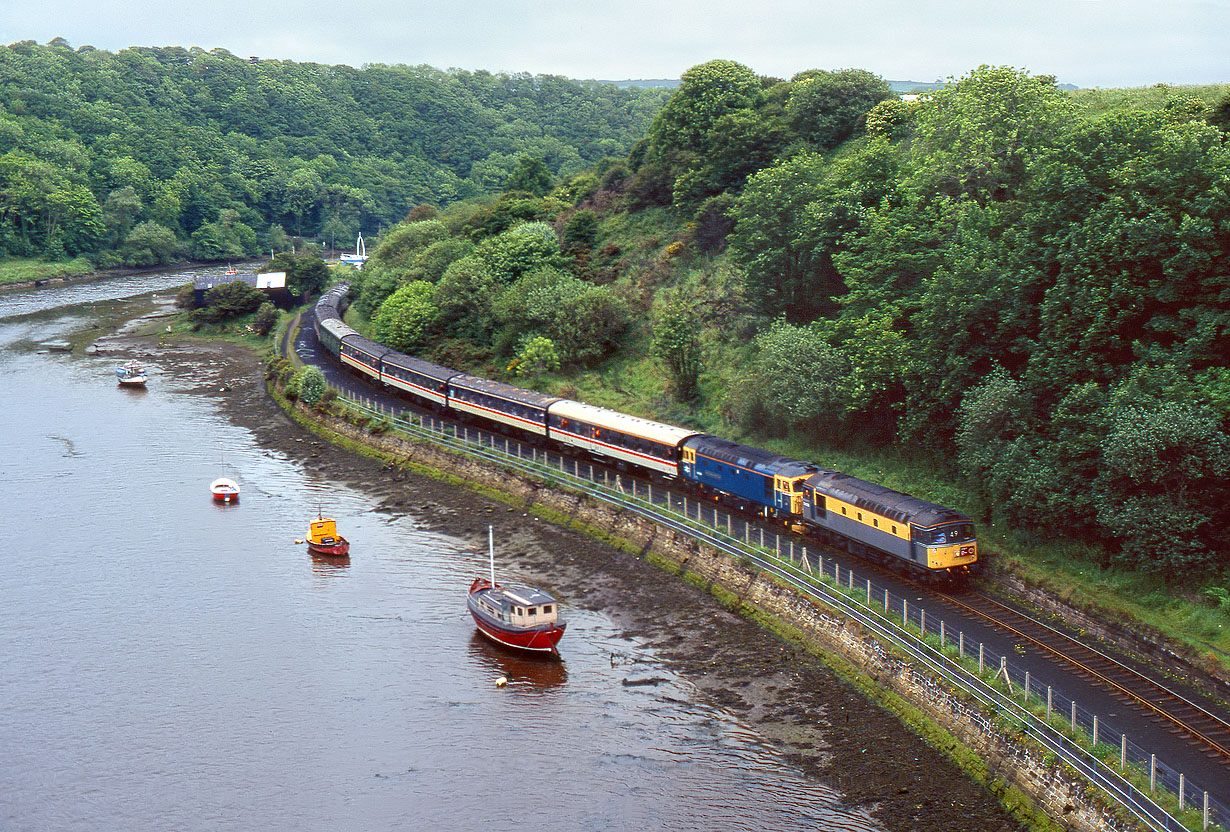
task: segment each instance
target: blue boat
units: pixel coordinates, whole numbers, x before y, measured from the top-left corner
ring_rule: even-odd
[[[115,371],[119,385],[127,386],[144,386],[147,381],[147,375],[143,365],[136,361],[131,361],[116,368]]]

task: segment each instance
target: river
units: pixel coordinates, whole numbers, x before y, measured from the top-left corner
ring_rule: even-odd
[[[261,447],[253,433],[228,421],[217,405],[153,363],[147,391],[120,389],[112,373],[116,360],[81,349],[152,292],[168,295],[191,277],[178,272],[0,294],[0,426],[6,543],[0,559],[0,830],[371,830],[496,828],[729,830],[770,829],[880,830],[866,808],[845,806],[841,793],[797,770],[748,724],[712,704],[600,612],[562,602],[570,623],[559,663],[518,659],[478,638],[464,608],[465,591],[487,553],[424,526],[413,514],[377,511],[371,496],[354,486],[324,479],[284,453]],[[355,545],[348,563],[316,562],[296,541],[323,505]],[[236,477],[245,489],[237,506],[213,505],[206,485],[222,472]],[[654,684],[628,684],[629,670],[611,657],[634,656],[652,671]]]

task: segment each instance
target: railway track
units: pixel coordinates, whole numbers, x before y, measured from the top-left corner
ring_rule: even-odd
[[[974,593],[958,597],[943,595],[944,603],[981,618],[1073,666],[1079,674],[1107,690],[1118,699],[1154,715],[1166,723],[1170,732],[1182,735],[1201,747],[1207,756],[1230,767],[1230,723],[1191,700],[1105,654],[1041,622],[983,595]]]
[[[1080,675],[1110,692],[1118,699],[1158,718],[1171,733],[1182,736],[1204,752],[1210,759],[1230,768],[1230,724],[1178,693],[1051,627],[985,596],[974,594],[957,597],[943,593],[933,593],[944,603],[985,620],[994,626],[1038,647],[1074,667]],[[440,416],[399,400],[399,405],[432,419]],[[893,572],[893,576],[900,580],[901,576]],[[872,565],[876,572],[880,567]]]

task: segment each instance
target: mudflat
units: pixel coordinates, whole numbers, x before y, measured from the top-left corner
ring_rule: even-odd
[[[840,789],[851,805],[866,806],[892,832],[1008,832],[1027,828],[1012,818],[986,789],[966,776],[957,766],[831,672],[822,662],[762,627],[727,610],[714,596],[644,561],[585,536],[555,526],[466,489],[396,469],[322,441],[289,418],[266,393],[263,360],[250,349],[224,342],[159,337],[158,333],[131,326],[103,340],[107,351],[155,361],[195,394],[214,398],[231,421],[252,431],[261,446],[293,456],[310,469],[365,491],[379,511],[409,514],[452,535],[473,540],[476,549],[486,548],[486,525],[494,524],[504,557],[517,558],[519,571],[533,577],[568,606],[597,610],[610,617],[632,638],[649,646],[671,670],[694,684],[701,694],[749,724],[805,774]],[[653,684],[637,673],[636,684]]]

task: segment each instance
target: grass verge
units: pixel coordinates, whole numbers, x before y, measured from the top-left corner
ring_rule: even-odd
[[[83,256],[70,261],[49,263],[41,260],[29,258],[12,258],[0,260],[0,286],[28,282],[86,275],[95,271],[93,264]]]

